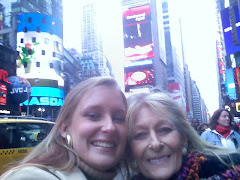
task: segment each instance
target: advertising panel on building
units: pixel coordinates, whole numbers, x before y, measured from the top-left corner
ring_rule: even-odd
[[[150,3],[145,5],[131,8],[124,11],[122,16],[123,18],[124,45],[124,49],[125,61],[124,65],[125,77],[125,91],[127,92],[131,89],[138,88],[148,85],[153,85],[154,81],[153,62],[154,55],[153,50],[153,46],[151,26],[151,20]]]
[[[140,88],[147,85],[153,85],[154,83],[154,71],[152,65],[146,65],[142,66],[138,66],[130,68],[125,69],[124,75],[125,85],[125,90],[127,93],[130,89],[139,87]]]
[[[65,98],[61,96],[60,102],[57,98],[58,103],[52,99],[55,95],[56,91],[51,91],[42,88],[54,88],[58,89],[57,91],[61,91],[60,94],[64,95],[63,91],[64,83],[64,79],[60,76],[63,69],[63,31],[62,22],[58,19],[48,15],[37,13],[23,13],[17,15],[17,50],[19,54],[17,61],[17,75],[26,79],[31,83],[32,91],[30,92],[28,100],[21,104],[23,106],[32,106],[32,110],[37,109],[41,106],[53,106],[58,107],[62,105],[62,99]],[[46,91],[53,93],[47,95],[49,96],[45,96]],[[40,103],[31,103],[34,99]],[[37,97],[44,97],[39,99],[34,98],[37,93]],[[41,89],[42,91],[38,90]]]
[[[239,51],[240,51],[240,28],[239,10],[237,5],[235,6],[226,8],[221,11],[222,26],[224,38],[225,46],[227,55],[233,54]]]
[[[227,69],[226,70],[226,92],[230,100],[237,100],[236,87],[235,85],[234,74],[233,68],[229,68]]]
[[[128,63],[128,61],[133,61],[145,59],[152,59],[153,57],[153,44],[152,40],[151,23],[151,19],[150,6],[149,4],[147,5],[141,6],[128,9],[123,12],[123,23],[124,41],[124,45],[125,59]]]

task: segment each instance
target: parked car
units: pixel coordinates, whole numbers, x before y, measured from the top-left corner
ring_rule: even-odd
[[[0,170],[0,174],[4,172],[8,167],[13,165],[23,158],[38,144],[47,136],[55,122],[48,121],[42,118],[10,116],[0,116]]]

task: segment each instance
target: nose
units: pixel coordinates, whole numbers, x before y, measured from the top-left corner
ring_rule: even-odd
[[[103,121],[102,130],[103,132],[110,133],[114,131],[115,131],[116,128],[114,123],[113,122],[111,117],[105,117],[107,118]]]
[[[149,146],[149,148],[155,151],[159,151],[163,145],[164,144],[160,141],[155,132],[151,132],[150,134],[151,140]]]

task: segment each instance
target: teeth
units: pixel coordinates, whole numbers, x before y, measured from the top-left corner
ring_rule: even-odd
[[[165,156],[165,157],[158,159],[150,159],[149,162],[153,163],[157,163],[165,160],[168,159],[168,156]]]
[[[110,148],[114,147],[114,144],[110,143],[102,142],[93,142],[92,144],[95,146],[101,147]]]

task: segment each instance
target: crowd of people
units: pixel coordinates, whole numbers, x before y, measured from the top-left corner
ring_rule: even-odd
[[[11,168],[0,177],[0,180],[26,180],[31,179],[40,180],[44,179],[53,180],[74,180],[78,179],[85,180],[107,180],[114,179],[123,180],[127,179],[138,180],[155,179],[153,180],[177,179],[181,180],[206,179],[240,179],[240,158],[239,145],[240,137],[238,133],[232,129],[231,125],[233,121],[231,114],[227,111],[223,110],[218,110],[211,118],[209,124],[193,126],[187,121],[184,111],[179,106],[167,93],[158,92],[152,93],[141,93],[132,95],[126,99],[115,79],[107,77],[95,77],[84,81],[79,84],[69,92],[61,109],[55,124],[48,136],[26,157],[16,166]]]

